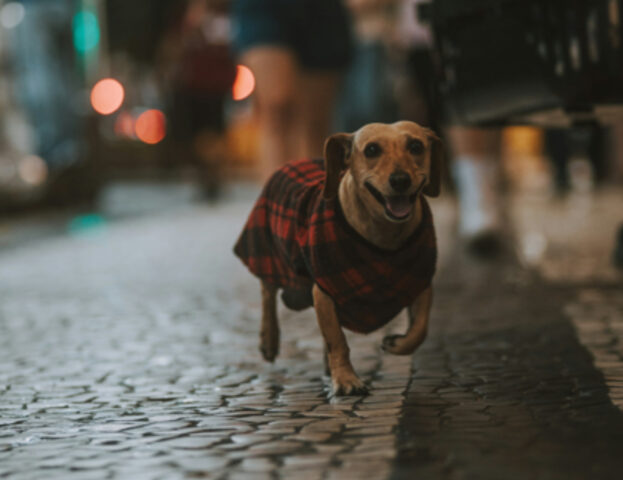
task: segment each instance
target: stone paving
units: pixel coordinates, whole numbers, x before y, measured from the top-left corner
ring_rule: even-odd
[[[540,235],[545,243],[538,259],[512,255],[495,264],[477,264],[455,249],[447,270],[439,275],[433,322],[428,340],[414,356],[414,373],[403,409],[397,443],[399,451],[392,478],[503,479],[619,479],[623,470],[623,401],[623,282],[608,262],[617,221],[617,204],[611,201],[622,196],[609,193],[598,200],[587,197],[581,224],[573,207],[578,198],[553,205],[535,200],[521,203],[521,218],[513,218],[518,235]]]
[[[394,432],[411,370],[409,358],[380,355],[381,332],[369,337],[351,336],[354,364],[371,387],[372,395],[336,400],[327,397],[328,382],[322,375],[322,344],[312,311],[299,314],[282,311],[282,355],[273,367],[261,361],[257,346],[260,306],[258,285],[230,253],[248,204],[215,208],[184,208],[163,216],[122,222],[71,237],[57,237],[0,253],[2,298],[0,306],[0,478],[178,478],[207,476],[217,478],[274,478],[278,471],[285,478],[388,478],[395,455]]]
[[[565,312],[572,322],[578,334],[580,342],[589,350],[593,357],[595,366],[603,373],[610,399],[619,409],[623,410],[623,288],[582,288],[576,299],[566,305]]]
[[[467,479],[515,479],[536,478],[559,479],[618,479],[623,468],[623,414],[613,403],[606,380],[609,374],[613,382],[623,382],[621,363],[610,362],[613,372],[596,368],[591,355],[580,343],[572,326],[562,311],[564,305],[574,305],[576,288],[556,288],[530,276],[512,275],[514,269],[510,267],[506,281],[500,281],[499,272],[492,272],[465,289],[465,279],[455,274],[439,289],[435,312],[436,322],[426,343],[414,356],[414,374],[405,403],[398,442],[399,452],[393,479],[422,478]],[[619,310],[619,321],[623,324],[623,310]]]
[[[117,222],[71,236],[57,236],[0,252],[0,478],[20,479],[163,478],[275,479],[446,478],[456,479],[571,478],[618,478],[623,464],[623,419],[617,404],[622,384],[620,336],[623,320],[620,285],[614,276],[567,277],[550,273],[569,267],[559,248],[542,251],[548,274],[540,274],[510,260],[497,264],[474,264],[450,245],[451,204],[443,200],[434,205],[443,253],[430,337],[413,359],[382,354],[379,347],[385,331],[366,336],[349,335],[355,367],[372,389],[368,397],[329,399],[322,363],[322,341],[312,312],[281,312],[282,352],[274,366],[262,362],[257,347],[260,304],[258,285],[230,253],[251,198],[213,208],[188,206],[154,216]],[[524,218],[516,220],[523,233],[550,235]],[[401,318],[391,330],[400,331],[406,322]]]

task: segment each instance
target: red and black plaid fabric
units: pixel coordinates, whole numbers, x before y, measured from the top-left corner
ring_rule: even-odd
[[[414,301],[430,284],[435,271],[437,252],[431,210],[422,196],[423,218],[417,230],[400,250],[392,251],[380,249],[361,237],[344,219],[337,199],[325,201],[322,194],[325,177],[323,160],[303,160],[285,165],[271,177],[256,203],[234,248],[235,253],[254,275],[275,286],[289,290],[310,292],[314,282],[334,300],[341,326],[357,332],[369,333],[383,326]]]

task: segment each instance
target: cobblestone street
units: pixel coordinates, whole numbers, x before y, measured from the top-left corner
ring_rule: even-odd
[[[384,331],[367,336],[349,335],[354,366],[371,388],[369,396],[331,399],[323,372],[321,338],[312,310],[297,313],[281,309],[282,351],[274,366],[262,362],[257,346],[260,312],[259,284],[230,253],[253,198],[251,194],[213,207],[188,204],[167,211],[114,221],[74,234],[57,234],[0,249],[0,479],[168,479],[183,478],[264,479],[410,479],[619,478],[623,463],[623,301],[621,277],[607,266],[613,238],[591,228],[590,221],[615,227],[622,219],[620,194],[608,193],[591,201],[579,216],[573,199],[559,204],[519,201],[510,208],[519,252],[498,264],[476,264],[453,241],[454,207],[448,198],[433,203],[442,256],[430,336],[413,358],[394,357],[379,350]],[[535,262],[533,249],[521,246],[537,232],[549,246]],[[391,323],[391,331],[405,329],[405,318]],[[568,227],[563,233],[552,217]]]

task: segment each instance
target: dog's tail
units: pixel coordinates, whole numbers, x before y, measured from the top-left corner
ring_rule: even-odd
[[[286,307],[292,310],[296,311],[300,311],[312,306],[313,304],[313,298],[311,289],[283,289],[281,296],[281,298]]]

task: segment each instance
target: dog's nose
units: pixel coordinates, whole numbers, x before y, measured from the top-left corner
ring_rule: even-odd
[[[389,176],[389,182],[391,187],[398,193],[402,193],[409,189],[412,183],[411,178],[408,173],[401,170],[397,170]]]

